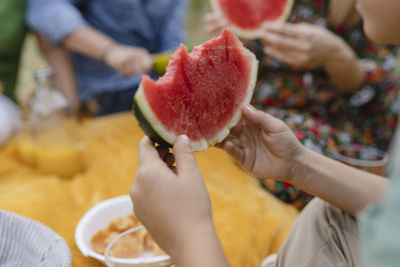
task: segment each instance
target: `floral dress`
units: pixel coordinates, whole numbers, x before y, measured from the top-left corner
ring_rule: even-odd
[[[399,48],[392,46],[374,45],[365,36],[361,22],[357,25],[351,27],[340,25],[333,27],[327,26],[327,19],[329,11],[329,0],[296,0],[289,22],[308,22],[322,27],[326,27],[346,41],[358,55],[367,74],[364,83],[357,91],[345,94],[336,92],[335,88],[323,68],[297,70],[263,54],[261,44],[255,40],[248,45],[255,52],[260,61],[260,69],[259,76],[252,102],[255,107],[266,111],[278,117],[287,123],[293,130],[298,139],[307,147],[319,153],[333,157],[332,151],[340,145],[354,145],[373,146],[381,150],[387,150],[397,122],[399,104],[398,89],[399,82],[395,76],[396,58]],[[269,181],[264,184],[267,189],[286,202],[294,203],[298,208],[303,208],[312,196],[286,183]]]

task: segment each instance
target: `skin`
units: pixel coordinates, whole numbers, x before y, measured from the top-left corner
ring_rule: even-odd
[[[135,208],[134,212],[147,228],[158,243],[172,258],[176,266],[228,266],[216,235],[212,221],[210,200],[203,182],[194,157],[186,138],[180,136],[175,144],[174,149],[177,171],[170,170],[174,159],[158,151],[146,136],[139,145],[139,168],[130,192]],[[280,120],[251,106],[243,108],[243,121],[232,129],[230,136],[218,146],[223,149],[242,167],[256,176],[266,179],[277,179],[291,183],[313,194],[350,213],[355,214],[370,204],[378,202],[388,184],[388,180],[372,174],[358,170],[315,153],[301,145],[290,129]]]
[[[55,72],[57,85],[60,90],[67,99],[68,99],[71,106],[71,110],[74,115],[78,115],[80,108],[80,102],[77,89],[74,71],[72,65],[71,60],[67,52],[62,48],[53,46],[42,36],[39,35],[37,36],[42,53],[43,53]]]
[[[369,38],[374,42],[379,43],[387,43],[400,44],[400,2],[395,0],[382,0],[378,1],[370,0],[359,0],[357,3],[357,9],[361,14],[364,20],[364,30]]]
[[[347,25],[351,26],[356,24],[360,21],[360,17],[358,12],[357,12],[355,4],[356,0],[331,0],[330,2],[328,18],[328,24],[333,25]]]
[[[187,137],[181,135],[174,144],[175,158],[165,150],[161,149],[157,150],[148,138],[144,137],[139,146],[139,167],[136,174],[136,178],[131,189],[131,196],[134,203],[134,213],[147,228],[155,240],[172,258],[176,266],[187,266],[200,267],[204,266],[217,267],[229,266],[217,237],[212,220],[210,199]],[[171,165],[176,161],[176,169]]]
[[[365,74],[359,59],[347,43],[327,29],[314,25],[306,23],[299,23],[295,24],[289,23],[265,23],[259,31],[259,37],[265,44],[264,52],[268,55],[285,63],[291,66],[302,69],[306,68],[323,67],[340,92],[346,92],[358,89],[364,80]]]
[[[229,23],[227,19],[223,16],[217,13],[213,12],[214,13],[207,13],[204,17],[203,21],[205,26],[205,31],[210,35],[214,37],[218,36]]]
[[[135,212],[156,240],[172,257],[177,266],[228,266],[225,258],[221,252],[219,242],[215,235],[215,231],[211,230],[212,222],[210,202],[193,154],[185,138],[179,137],[174,147],[177,169],[177,174],[170,169],[173,159],[165,153],[158,153],[146,136],[139,146],[139,167],[136,178],[131,190],[131,194],[135,205]],[[223,149],[246,170],[258,176],[290,182],[298,187],[311,193],[352,214],[356,214],[367,206],[377,202],[381,199],[390,182],[382,177],[355,169],[315,153],[301,145],[288,127],[281,121],[250,106],[243,109],[243,121],[231,131],[231,135],[218,146]],[[400,2],[396,0],[359,0],[358,8],[365,22],[365,31],[372,40],[382,42],[400,43]],[[205,255],[207,255],[207,263],[203,262]]]
[[[151,70],[153,63],[152,57],[146,50],[142,48],[123,45],[116,42],[111,38],[97,30],[89,26],[83,26],[65,38],[62,43],[64,47],[72,51],[77,52],[89,57],[102,60],[117,71],[124,76],[128,76],[147,72]]]
[[[249,105],[243,112],[244,124],[236,127],[231,131],[231,135],[220,145],[238,164],[254,175],[266,179],[272,179],[285,181],[299,187],[313,195],[317,196],[353,215],[367,206],[378,201],[387,185],[388,181],[377,176],[348,166],[320,155],[302,146],[293,133],[282,121],[266,113],[257,110]],[[323,183],[320,181],[323,176]]]

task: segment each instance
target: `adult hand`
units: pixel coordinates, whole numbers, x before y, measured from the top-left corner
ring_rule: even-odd
[[[228,22],[226,18],[220,14],[215,12],[211,13],[207,13],[204,18],[205,29],[208,34],[213,37],[217,36],[228,26]]]
[[[215,235],[212,220],[210,199],[187,137],[181,135],[174,144],[174,151],[176,162],[176,170],[172,166],[174,159],[173,155],[162,149],[158,152],[152,143],[147,137],[143,138],[139,146],[139,167],[136,174],[136,178],[131,189],[131,195],[134,205],[134,212],[156,241],[169,255],[174,256],[185,251],[187,245],[192,246],[198,240],[206,239],[208,235]]]
[[[261,178],[266,178],[277,179],[290,182],[294,171],[296,159],[300,157],[304,149],[290,129],[284,122],[262,111],[257,110],[251,106],[247,106],[242,110],[243,118],[241,123],[233,128],[228,138],[216,146],[224,149],[235,161],[245,169],[254,175]]]
[[[142,48],[128,46],[116,44],[112,44],[111,46],[107,48],[104,54],[104,61],[111,67],[118,71],[121,75],[128,76],[132,75],[139,74],[150,71],[153,65],[153,61],[152,56],[148,53],[146,49]]]
[[[296,24],[288,23],[264,23],[258,34],[260,39],[266,44],[264,51],[266,54],[287,64],[295,67],[304,68],[311,68],[320,66],[324,66],[331,61],[336,59],[338,53],[343,53],[343,50],[351,50],[345,54],[353,55],[350,47],[343,42],[340,38],[330,31],[322,27],[306,23],[300,23]]]

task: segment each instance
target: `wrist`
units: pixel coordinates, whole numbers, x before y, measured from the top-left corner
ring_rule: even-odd
[[[352,92],[359,89],[365,80],[365,71],[362,66],[358,57],[351,47],[340,38],[336,36],[336,41],[332,41],[330,49],[326,56],[323,66],[326,72],[329,76],[335,86],[335,89],[339,92]]]
[[[350,60],[357,60],[357,58],[355,54],[349,45],[343,41],[340,37],[334,36],[333,35],[333,40],[330,42],[328,42],[328,46],[327,52],[322,65],[327,69],[328,69],[333,66],[339,62],[347,62]]]
[[[200,246],[203,241],[210,238],[214,235],[215,231],[212,223],[205,223],[201,224],[199,223],[194,225],[192,224],[186,226],[181,226],[179,230],[181,232],[175,235],[175,244],[171,247],[171,251],[168,252],[172,258],[177,258],[184,252],[188,253],[195,247]]]
[[[111,66],[111,55],[113,50],[119,46],[119,44],[115,42],[111,42],[109,43],[103,47],[100,59],[108,65]]]
[[[194,267],[201,266],[207,266],[211,267],[218,266],[229,266],[226,259],[219,241],[213,223],[209,223],[184,230],[185,235],[169,253],[176,267],[185,266],[190,266]]]
[[[298,151],[292,161],[292,164],[289,172],[289,176],[287,180],[290,184],[296,185],[300,185],[303,184],[307,176],[307,172],[308,168],[307,165],[310,161],[311,153],[311,151],[302,145],[301,145]]]

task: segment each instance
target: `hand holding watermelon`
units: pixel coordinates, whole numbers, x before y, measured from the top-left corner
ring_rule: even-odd
[[[292,172],[297,158],[301,157],[304,148],[297,139],[290,129],[280,120],[262,111],[258,111],[253,106],[249,106],[243,109],[243,122],[232,129],[229,137],[217,146],[223,148],[240,165],[254,175],[258,177],[275,179],[276,180],[290,181],[294,176]]]
[[[266,43],[265,53],[289,65],[300,68],[306,68],[323,67],[338,90],[343,91],[347,91],[357,90],[364,80],[365,72],[356,54],[346,42],[332,32],[325,28],[306,23],[290,24],[292,23],[265,23],[259,33],[259,38]]]
[[[187,137],[179,136],[174,145],[174,150],[176,162],[176,171],[170,169],[173,162],[166,151],[157,150],[148,137],[144,137],[140,143],[138,152],[139,164],[135,180],[131,189],[131,195],[134,205],[134,213],[146,227],[156,241],[172,258],[175,264],[179,266],[228,266],[228,265],[216,235],[212,220],[210,199]]]
[[[217,36],[222,33],[222,32],[228,25],[228,21],[223,15],[216,12],[213,12],[206,14],[204,18],[205,30],[210,36]]]
[[[289,23],[265,23],[259,32],[259,37],[266,45],[264,50],[266,54],[287,64],[295,67],[306,68],[310,68],[324,66],[332,60],[336,60],[339,58],[338,54],[348,53],[353,56],[351,48],[337,36],[328,29],[311,24],[305,23],[299,23],[295,24]]]

